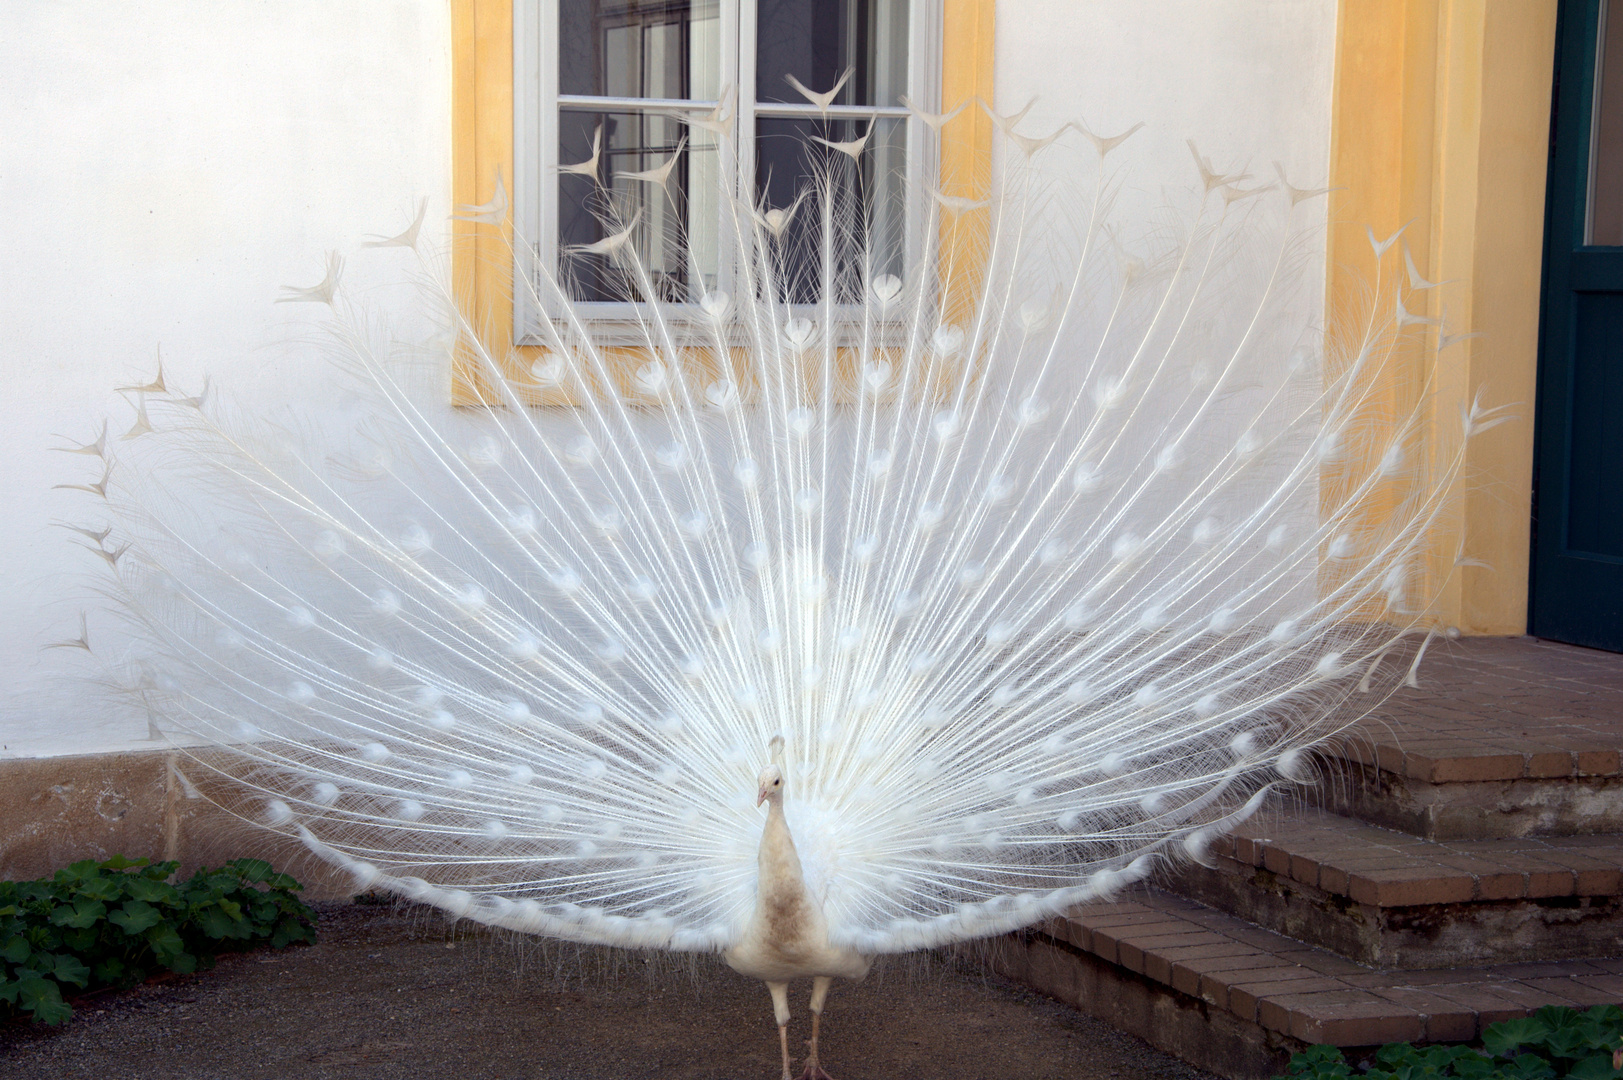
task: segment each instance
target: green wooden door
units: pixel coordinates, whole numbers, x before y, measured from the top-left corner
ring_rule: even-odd
[[[1537,413],[1534,532],[1530,629],[1535,635],[1623,652],[1623,0],[1569,0],[1561,6],[1546,225],[1545,287]]]

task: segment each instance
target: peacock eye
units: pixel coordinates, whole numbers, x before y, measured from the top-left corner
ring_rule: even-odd
[[[773,786],[775,787],[780,785],[781,784],[781,780],[774,780],[774,782]]]

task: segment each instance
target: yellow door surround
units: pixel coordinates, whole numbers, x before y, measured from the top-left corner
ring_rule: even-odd
[[[1473,438],[1468,449],[1468,486],[1432,552],[1436,581],[1460,552],[1467,560],[1440,589],[1438,619],[1468,634],[1522,634],[1526,626],[1531,509],[1532,437],[1543,240],[1544,196],[1557,0],[1343,0],[1339,7],[1332,125],[1329,257],[1329,311],[1347,303],[1373,280],[1374,261],[1365,227],[1384,239],[1400,228],[1421,276],[1450,284],[1413,295],[1413,312],[1446,321],[1449,333],[1477,332],[1432,358],[1437,328],[1402,341],[1404,384],[1390,387],[1396,404],[1431,379],[1430,442],[1457,445],[1461,409],[1480,393],[1488,405],[1514,403],[1519,420]]]

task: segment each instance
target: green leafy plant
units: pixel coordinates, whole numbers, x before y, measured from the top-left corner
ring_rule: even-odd
[[[1484,1030],[1481,1050],[1459,1045],[1438,1045],[1419,1048],[1407,1043],[1387,1044],[1380,1049],[1366,1071],[1358,1074],[1359,1080],[1423,1080],[1427,1078],[1479,1080],[1623,1080],[1623,1008],[1603,1004],[1582,1012],[1563,1006],[1547,1006],[1529,1016],[1493,1024]],[[1338,1080],[1355,1076],[1341,1051],[1333,1046],[1317,1045],[1293,1056],[1285,1073],[1290,1080]]]
[[[25,1014],[46,1024],[60,1024],[72,1015],[63,994],[99,988],[134,985],[159,969],[185,974],[212,966],[218,954],[268,943],[274,948],[314,940],[314,913],[295,896],[303,886],[260,859],[236,859],[217,869],[202,869],[184,882],[171,883],[179,863],[117,857],[104,861],[85,860],[58,871],[52,879],[0,883],[0,1016]]]

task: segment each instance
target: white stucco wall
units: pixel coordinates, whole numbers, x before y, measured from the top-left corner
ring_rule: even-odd
[[[995,96],[1000,112],[1011,113],[1037,99],[1020,131],[1040,137],[1066,121],[1080,120],[1096,133],[1109,138],[1142,121],[1146,126],[1129,141],[1132,172],[1124,187],[1125,197],[1151,207],[1165,201],[1161,186],[1199,183],[1186,140],[1192,139],[1217,170],[1248,173],[1256,183],[1276,182],[1276,160],[1297,187],[1323,187],[1328,172],[1336,16],[1335,0],[1142,0],[1003,0],[997,7],[995,47]],[[1323,221],[1324,200],[1316,201],[1316,211]]]
[[[327,248],[353,252],[362,234],[399,232],[426,196],[429,222],[442,223],[449,209],[449,12],[444,0],[59,0],[7,6],[0,30],[0,359],[6,373],[0,506],[0,756],[81,753],[144,746],[145,726],[89,681],[95,665],[79,650],[42,650],[46,643],[76,636],[94,559],[57,522],[100,525],[95,500],[51,487],[93,479],[95,460],[49,449],[95,436],[102,416],[112,413],[114,440],[132,416],[111,389],[148,380],[160,347],[170,385],[198,387],[206,371],[240,401],[333,408],[322,351],[308,346],[320,313],[308,305],[274,305],[279,285],[316,283]],[[1039,98],[1022,130],[1037,135],[1076,117],[1108,135],[1143,119],[1121,205],[1157,206],[1166,186],[1197,183],[1185,139],[1193,137],[1216,166],[1272,180],[1275,159],[1300,186],[1321,184],[1327,170],[1335,8],[1334,0],[1152,0],[1003,0],[998,10],[996,99],[1005,113]],[[117,641],[92,620],[93,640]]]
[[[94,438],[102,416],[112,413],[114,440],[132,415],[111,388],[150,380],[160,345],[170,385],[197,387],[207,371],[241,400],[331,402],[319,350],[291,346],[313,334],[316,306],[273,303],[280,285],[319,282],[327,248],[353,252],[363,234],[399,232],[426,196],[430,223],[447,218],[450,181],[449,5],[443,0],[55,0],[6,4],[0,25],[0,358],[5,374],[0,497],[0,756],[79,753],[138,746],[147,732],[86,679],[95,669],[78,650],[42,650],[49,641],[76,637],[93,558],[54,522],[102,523],[93,498],[50,487],[94,478],[95,460],[48,449]],[[92,640],[116,640],[92,619]]]

